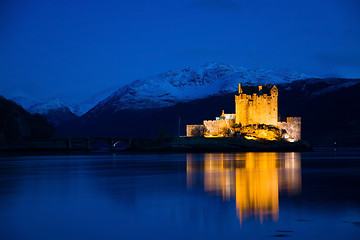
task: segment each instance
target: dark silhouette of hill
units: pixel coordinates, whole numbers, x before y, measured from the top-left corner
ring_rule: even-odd
[[[42,114],[48,121],[50,123],[56,127],[57,126],[65,123],[76,119],[78,117],[73,113],[72,113],[68,107],[64,107],[62,108],[49,110],[46,114]]]
[[[297,115],[302,117],[302,132],[303,138],[315,145],[333,146],[335,142],[339,146],[360,146],[360,102],[359,98],[360,88],[360,80],[356,80],[358,83],[351,86],[347,86],[335,89],[331,89],[333,85],[332,81],[326,82],[317,80],[312,83],[308,83],[308,81],[297,81],[287,86],[291,90],[280,90],[279,99],[279,111],[282,116],[290,116]],[[345,83],[351,80],[343,80]],[[338,84],[342,84],[340,81]]]
[[[20,106],[15,103],[0,96],[0,140],[7,140],[30,139],[39,139],[50,138],[56,135],[56,129],[47,121],[45,117],[38,114],[30,114]]]

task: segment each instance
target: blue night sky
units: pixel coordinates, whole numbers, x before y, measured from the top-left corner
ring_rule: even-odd
[[[6,97],[25,96],[42,100],[57,97],[68,103],[82,100],[101,90],[173,69],[178,70],[188,67],[197,67],[209,62],[222,62],[246,67],[287,68],[323,76],[360,77],[360,1],[354,0],[181,0],[156,0],[106,1],[88,0],[84,1],[24,0],[1,0],[0,5],[0,94]]]

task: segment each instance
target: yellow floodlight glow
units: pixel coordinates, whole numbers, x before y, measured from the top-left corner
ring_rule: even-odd
[[[256,140],[258,138],[250,136],[245,136],[245,139],[252,140]]]

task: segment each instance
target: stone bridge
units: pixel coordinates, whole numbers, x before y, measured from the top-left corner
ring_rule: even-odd
[[[125,145],[124,149],[130,148],[133,144],[135,139],[129,138],[119,138],[115,137],[111,138],[102,137],[88,138],[73,137],[73,138],[46,139],[28,139],[18,140],[0,141],[0,151],[4,152],[9,151],[13,152],[20,151],[41,151],[45,150],[50,151],[91,151],[98,150],[93,146],[99,143],[105,144],[107,151],[116,151],[119,144]]]

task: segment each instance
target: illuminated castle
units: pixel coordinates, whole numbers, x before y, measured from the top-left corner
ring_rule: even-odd
[[[286,122],[278,122],[278,88],[274,85],[267,84],[264,86],[243,86],[239,83],[238,95],[235,95],[235,114],[225,114],[223,111],[221,116],[216,118],[216,120],[204,120],[202,125],[187,125],[187,136],[191,137],[194,136],[223,137],[227,133],[233,131],[237,127],[243,127],[239,131],[251,139],[262,138],[270,140],[274,140],[280,135],[289,141],[297,141],[301,139],[301,117],[289,117]],[[280,130],[278,134],[274,134],[274,131],[268,131],[274,127]]]
[[[264,86],[242,86],[242,84],[239,84],[239,95],[235,96],[235,106],[236,116],[235,121],[238,125],[240,123],[244,126],[254,124],[258,124],[277,125],[278,119],[278,90],[276,86],[267,84],[263,87]]]

